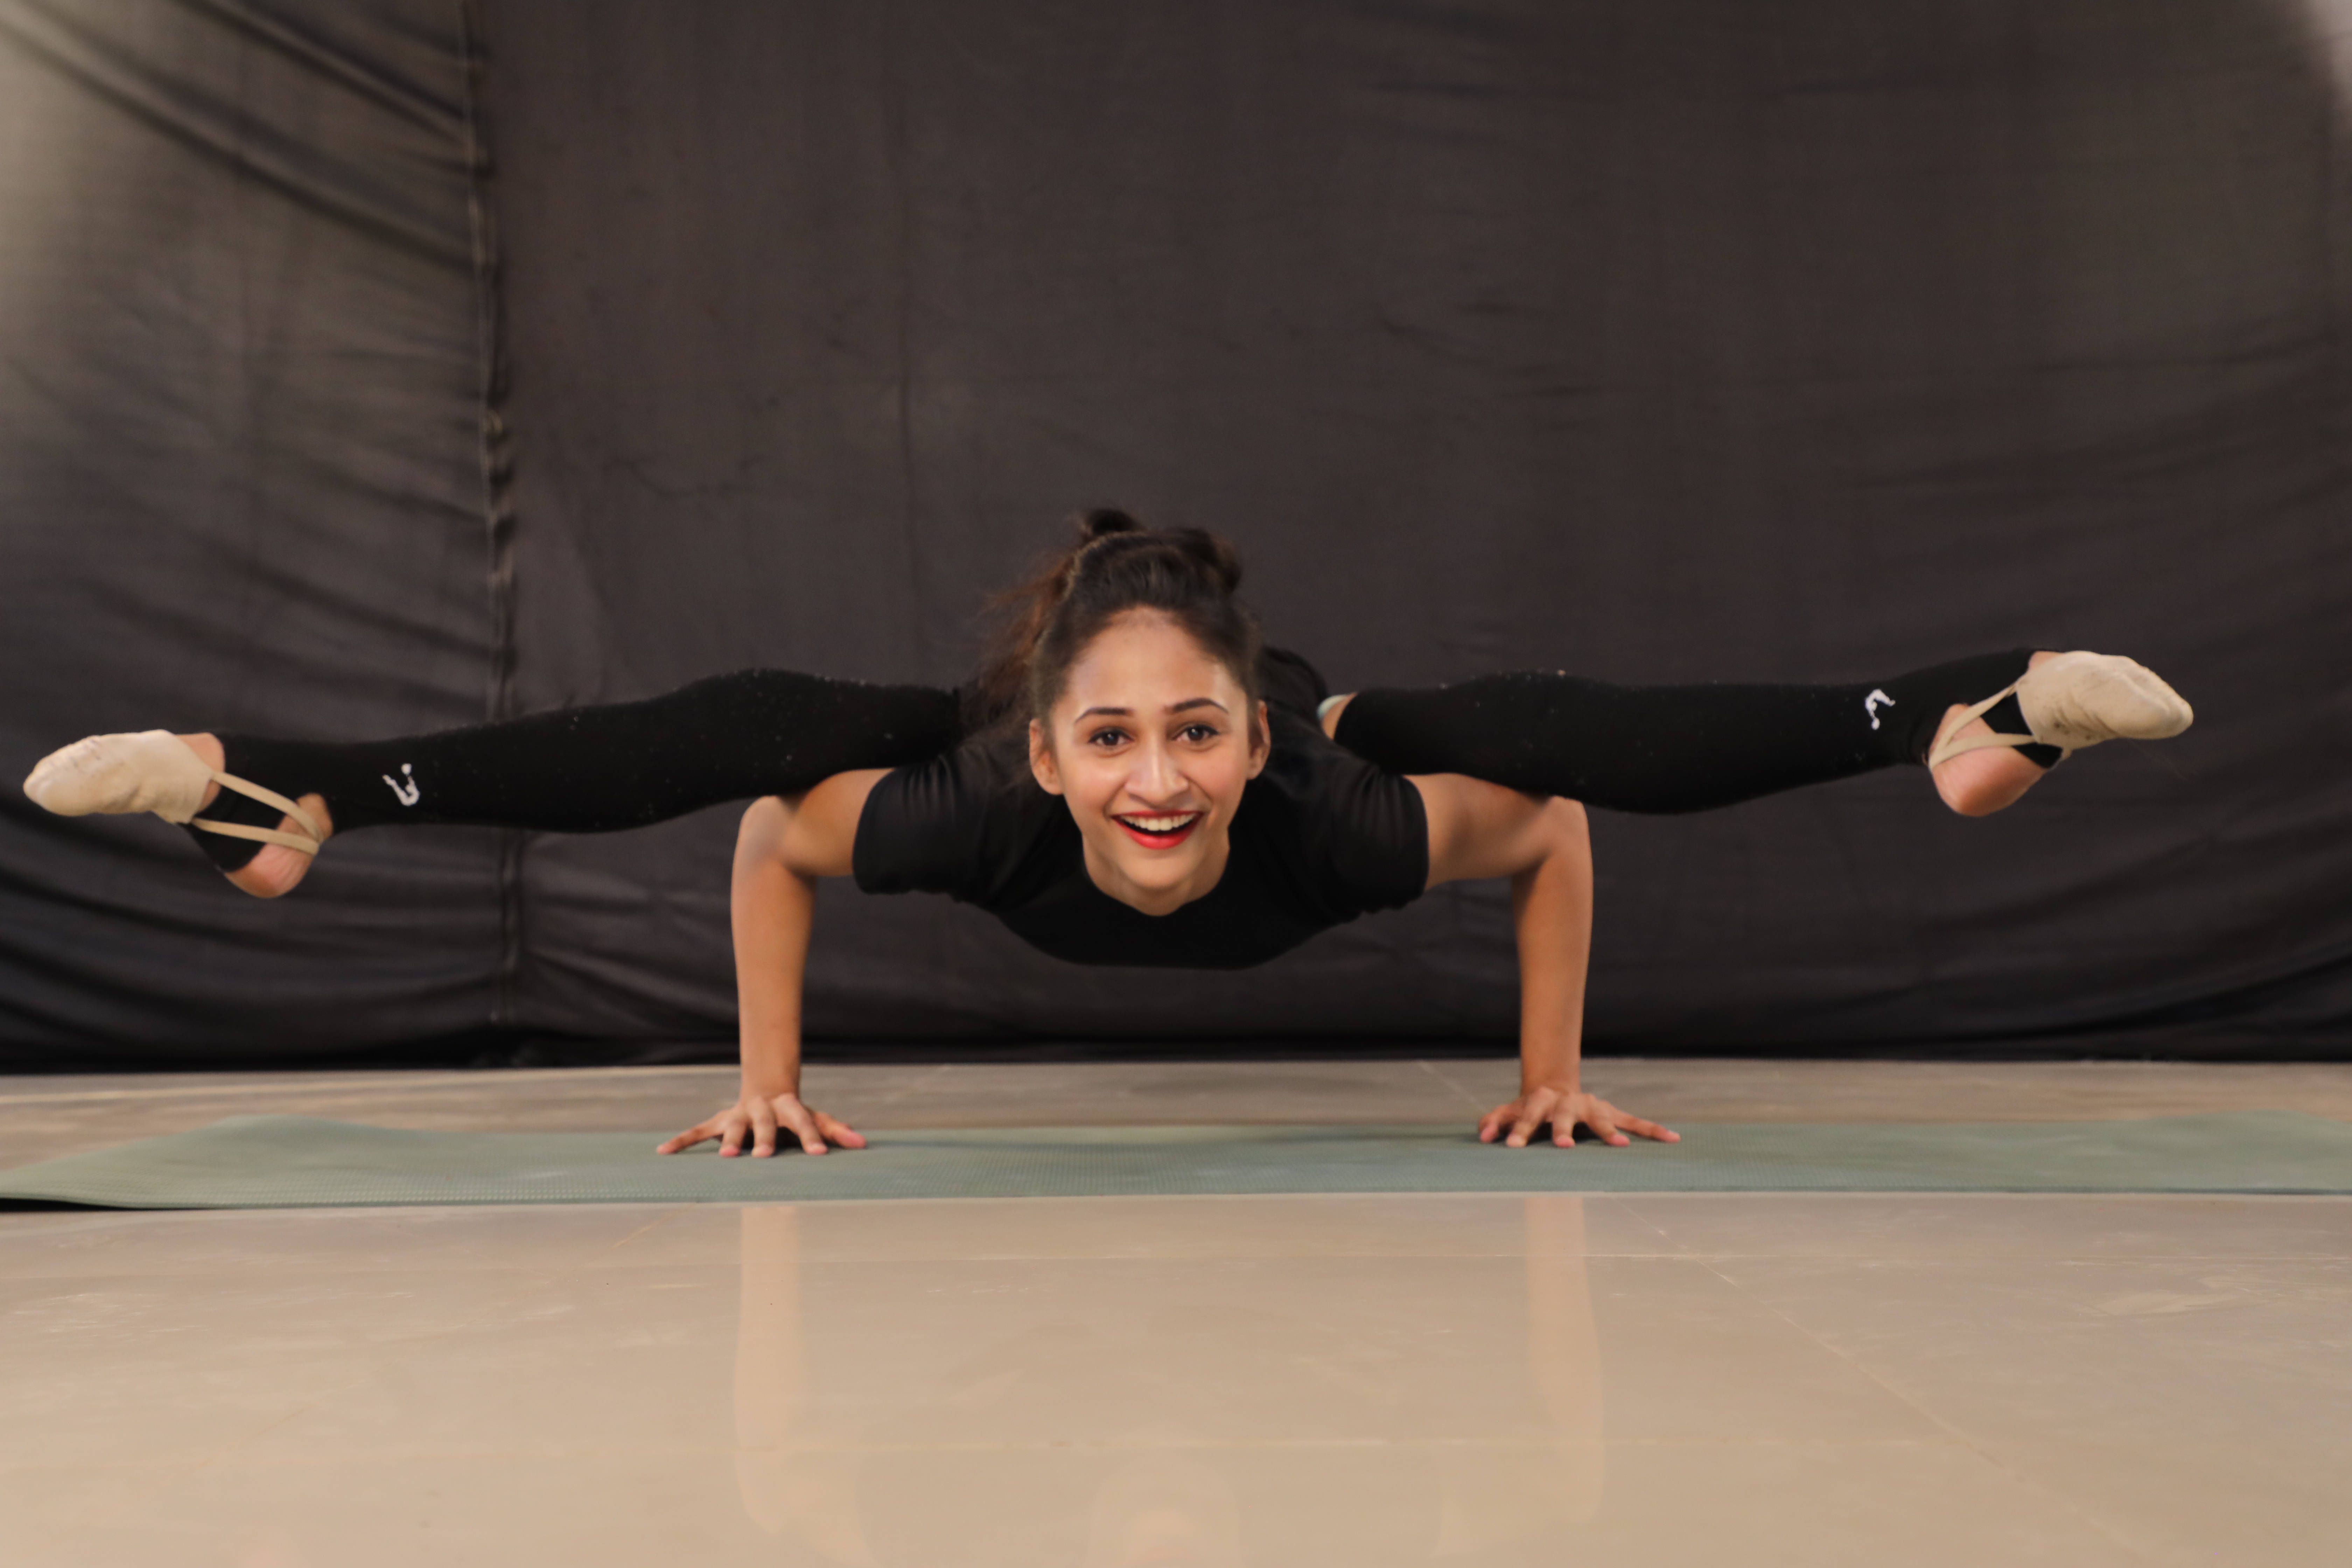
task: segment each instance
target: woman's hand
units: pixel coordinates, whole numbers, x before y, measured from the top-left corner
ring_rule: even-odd
[[[1479,1141],[1493,1143],[1499,1136],[1508,1148],[1525,1147],[1544,1124],[1552,1127],[1552,1142],[1563,1148],[1572,1145],[1574,1127],[1585,1124],[1601,1142],[1619,1148],[1631,1143],[1626,1132],[1664,1142],[1679,1142],[1679,1134],[1641,1118],[1629,1115],[1594,1095],[1572,1089],[1540,1085],[1523,1092],[1518,1098],[1486,1113],[1478,1123]]]
[[[740,1154],[747,1131],[751,1134],[753,1157],[767,1157],[775,1152],[780,1127],[796,1135],[804,1152],[822,1156],[831,1143],[848,1149],[864,1149],[866,1140],[846,1123],[804,1104],[795,1093],[769,1094],[747,1091],[736,1104],[660,1144],[656,1152],[672,1155],[715,1138],[720,1142],[719,1155],[730,1158]]]
[[[865,799],[887,770],[864,770],[833,775],[799,796],[761,798],[746,809],[738,837],[730,897],[739,995],[741,1089],[737,1103],[657,1146],[661,1154],[676,1153],[717,1138],[724,1158],[740,1154],[749,1131],[755,1158],[774,1153],[780,1127],[797,1137],[805,1152],[822,1155],[829,1144],[863,1149],[866,1141],[849,1126],[804,1104],[798,1096],[802,986],[814,910],[817,879],[852,872],[856,830]]]

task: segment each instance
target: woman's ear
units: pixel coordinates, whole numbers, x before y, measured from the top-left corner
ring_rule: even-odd
[[[1248,777],[1254,778],[1259,775],[1270,757],[1271,744],[1268,711],[1265,702],[1262,700],[1256,703],[1252,725]]]
[[[1044,725],[1040,721],[1031,719],[1028,731],[1030,763],[1034,779],[1046,793],[1056,795],[1064,793],[1058,772],[1058,766]]]

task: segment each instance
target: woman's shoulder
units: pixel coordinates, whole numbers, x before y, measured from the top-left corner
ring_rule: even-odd
[[[856,885],[867,892],[933,891],[992,908],[1045,875],[1048,879],[1076,850],[1076,827],[1059,803],[1036,784],[1028,765],[1025,732],[1014,725],[1001,724],[979,731],[956,747],[924,763],[894,770],[876,784],[859,820],[853,859]]]
[[[1428,825],[1420,793],[1409,780],[1357,756],[1327,736],[1311,719],[1269,703],[1272,751],[1264,772],[1251,784],[1234,829],[1258,858],[1285,863],[1300,887],[1352,913],[1398,907],[1421,896],[1428,873]]]

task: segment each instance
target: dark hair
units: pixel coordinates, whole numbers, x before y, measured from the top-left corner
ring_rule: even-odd
[[[1234,597],[1243,571],[1230,542],[1202,529],[1148,529],[1126,511],[1104,508],[1076,516],[1076,543],[1053,558],[1030,580],[992,601],[1002,623],[971,691],[980,721],[1047,717],[1076,658],[1110,620],[1128,610],[1145,609],[1164,613],[1231,672],[1248,698],[1254,730],[1260,633],[1255,618]]]

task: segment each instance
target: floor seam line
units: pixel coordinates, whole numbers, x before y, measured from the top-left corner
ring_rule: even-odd
[[[2147,1549],[2121,1534],[2103,1518],[2075,1500],[2036,1480],[1991,1452],[1956,1424],[1898,1388],[1866,1365],[1743,1286],[1705,1258],[1692,1258],[1744,1298],[1750,1300],[1870,1382],[1875,1387],[1925,1418],[1977,1458],[2029,1491],[2046,1498],[2126,1552],[2144,1562],[2154,1562]]]
[[[1424,1058],[1416,1059],[1416,1064],[1423,1072],[1435,1079],[1443,1086],[1451,1090],[1459,1101],[1474,1115],[1483,1115],[1484,1110],[1477,1099],[1457,1081],[1453,1079],[1433,1062]]]

